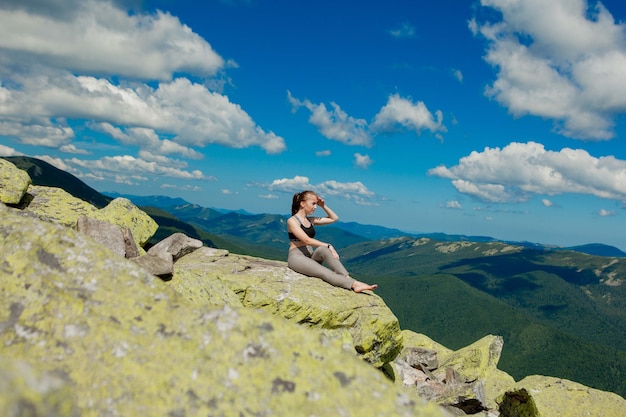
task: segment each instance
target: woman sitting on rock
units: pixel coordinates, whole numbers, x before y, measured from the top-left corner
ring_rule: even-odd
[[[332,245],[315,239],[315,232],[314,225],[324,225],[333,223],[338,220],[338,216],[326,205],[324,200],[319,197],[312,191],[307,190],[293,195],[292,216],[287,220],[290,243],[288,258],[288,267],[297,272],[308,276],[321,278],[332,285],[352,290],[358,293],[367,290],[374,290],[378,285],[370,285],[356,280],[350,277],[348,272],[340,261],[338,253]],[[312,217],[318,206],[326,212],[326,217]],[[315,251],[310,247],[316,247]],[[329,267],[324,267],[324,263]]]

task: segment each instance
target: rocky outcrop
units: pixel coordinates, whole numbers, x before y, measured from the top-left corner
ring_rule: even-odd
[[[147,215],[122,198],[100,210],[58,189],[21,184],[8,200],[4,178],[16,178],[11,168],[0,164],[0,198],[12,208],[0,204],[0,400],[1,416],[227,416],[232,415],[285,416],[446,416],[471,414],[492,417],[545,417],[589,415],[624,416],[625,399],[561,379],[533,376],[518,382],[496,367],[504,344],[501,337],[491,335],[455,352],[420,334],[400,329],[397,320],[381,298],[372,293],[356,294],[290,271],[286,263],[233,254],[223,250],[201,246],[201,242],[176,233],[145,252],[141,246],[157,229]]]
[[[31,183],[31,177],[24,171],[19,169],[14,165],[12,163],[0,158],[0,202],[7,204],[18,204],[22,198]]]
[[[347,290],[331,286],[321,280],[304,276],[289,269],[284,262],[272,261],[256,258],[219,252],[208,248],[202,248],[184,257],[176,264],[173,278],[171,282],[184,292],[191,293],[192,289],[185,289],[186,285],[193,286],[196,282],[189,280],[188,276],[202,276],[202,280],[227,289],[236,295],[243,306],[253,308],[259,308],[304,326],[338,330],[345,329],[350,333],[357,353],[374,366],[379,367],[395,358],[403,346],[398,320],[380,297],[371,293],[356,294]]]

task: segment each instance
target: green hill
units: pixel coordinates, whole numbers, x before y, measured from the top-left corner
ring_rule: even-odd
[[[378,292],[399,319],[402,327],[426,334],[450,348],[460,348],[487,334],[497,334],[504,337],[505,346],[499,367],[518,379],[531,373],[568,378],[599,389],[626,394],[626,286],[621,277],[626,277],[626,259],[600,257],[565,251],[541,251],[492,242],[441,242],[428,239],[401,238],[375,242],[364,242],[344,249],[344,262],[356,276],[379,284]]]

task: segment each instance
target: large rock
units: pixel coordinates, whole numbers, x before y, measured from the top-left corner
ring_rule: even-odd
[[[81,416],[295,416],[409,416],[432,417],[445,415],[441,408],[433,404],[421,404],[402,393],[378,370],[344,350],[341,340],[287,321],[263,311],[226,306],[218,309],[192,305],[159,279],[80,233],[65,227],[22,216],[0,204],[0,307],[0,342],[3,357],[24,362],[39,372],[61,374],[74,391],[74,397]],[[231,270],[227,280],[239,279],[246,284],[257,279]],[[346,292],[356,299],[377,301],[375,297],[363,297]],[[290,284],[305,284],[290,277]],[[69,412],[48,415],[74,415]],[[251,260],[242,257],[245,265]]]
[[[18,168],[12,163],[4,159],[0,158],[0,202],[7,204],[18,204],[26,192],[31,183],[31,179],[27,172]]]
[[[191,303],[199,305],[226,306],[224,305],[237,306],[242,306],[239,296],[226,284],[217,279],[207,279],[213,268],[212,262],[230,254],[227,250],[204,247],[200,249],[202,256],[185,256],[178,260],[174,266],[174,279],[167,281],[167,284]]]
[[[488,335],[471,345],[455,351],[451,350],[423,335],[404,330],[403,333],[405,346],[401,353],[392,363],[392,368],[385,368],[386,372],[392,375],[397,384],[408,389],[414,390],[423,398],[442,405],[458,408],[469,414],[486,410],[494,412],[498,409],[496,398],[508,389],[514,386],[515,382],[511,376],[497,368],[503,344],[502,337]]]
[[[332,286],[319,279],[305,276],[290,270],[285,262],[271,261],[263,259],[217,252],[208,248],[202,248],[182,258],[176,265],[172,281],[180,287],[195,285],[195,281],[185,283],[185,275],[203,276],[204,280],[219,281],[236,293],[244,307],[259,308],[305,326],[329,329],[347,329],[352,335],[356,350],[365,360],[378,367],[393,360],[402,348],[402,339],[398,320],[380,297],[371,293],[356,293]]]
[[[158,228],[158,224],[146,213],[138,208],[129,200],[125,198],[116,198],[110,202],[107,206],[91,214],[90,217],[123,227],[128,227],[138,246],[142,247],[154,234]]]
[[[90,204],[73,196],[60,188],[31,185],[28,190],[30,201],[27,207],[24,208],[24,212],[35,216],[45,221],[57,223],[69,227],[75,227],[78,219],[84,215],[90,216],[97,211],[97,208]]]
[[[579,417],[583,416],[612,417],[626,417],[626,401],[619,395],[590,388],[569,380],[544,376],[533,375],[527,377],[516,383],[514,388],[507,391],[500,399],[501,404],[500,409],[500,417]]]
[[[63,377],[52,372],[39,372],[23,361],[13,359],[0,356],[0,415],[4,417],[80,417],[80,411],[76,405],[76,399],[71,387]]]

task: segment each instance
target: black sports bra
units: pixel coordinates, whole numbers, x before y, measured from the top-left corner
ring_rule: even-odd
[[[315,231],[312,218],[308,218],[310,225],[309,227],[305,227],[297,216],[293,215],[297,219],[300,224],[302,229],[310,238],[314,238],[315,236]],[[289,232],[288,231],[289,240],[293,242],[298,242],[300,241],[293,233]]]

